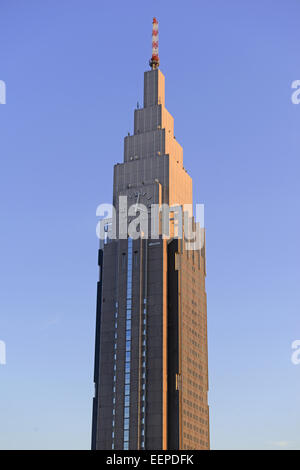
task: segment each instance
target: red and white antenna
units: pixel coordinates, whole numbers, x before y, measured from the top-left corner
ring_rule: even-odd
[[[156,18],[154,16],[153,20],[152,33],[152,56],[150,61],[149,62],[150,68],[155,69],[159,67],[159,63],[158,46],[158,37],[159,39],[158,32],[158,22]]]

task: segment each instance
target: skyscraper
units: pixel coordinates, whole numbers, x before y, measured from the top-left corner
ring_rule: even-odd
[[[100,274],[98,284],[95,358],[92,449],[147,449],[151,450],[209,449],[209,412],[207,399],[208,383],[206,294],[205,289],[205,245],[198,249],[188,250],[184,239],[175,237],[174,220],[170,217],[170,237],[163,237],[160,223],[157,239],[143,233],[136,240],[131,236],[111,238],[100,245],[98,262]],[[121,216],[120,197],[126,197],[129,206],[143,204],[151,227],[154,223],[150,213],[152,206],[167,204],[171,207],[177,206],[192,205],[192,180],[183,166],[183,149],[174,137],[174,119],[165,107],[165,78],[159,68],[158,47],[158,23],[154,17],[153,29],[151,69],[144,73],[144,106],[134,110],[134,133],[125,137],[124,146],[124,162],[114,166],[113,202],[117,216]],[[131,212],[129,221],[134,218]],[[117,234],[120,227],[118,221]]]

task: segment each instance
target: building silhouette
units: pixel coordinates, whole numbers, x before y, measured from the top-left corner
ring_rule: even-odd
[[[160,218],[157,239],[143,233],[139,238],[125,237],[108,238],[99,248],[99,279],[97,293],[97,308],[94,380],[95,384],[95,395],[93,405],[92,449],[158,450],[163,449],[209,449],[209,411],[207,399],[208,383],[206,294],[205,289],[205,245],[189,251],[183,238],[175,238],[175,221],[170,217],[170,237],[163,237]],[[192,205],[192,180],[183,166],[183,149],[174,137],[174,119],[165,107],[165,78],[159,68],[158,49],[158,34],[150,63],[151,69],[144,73],[144,103],[134,111],[134,133],[124,138],[124,162],[114,166],[113,204],[116,209],[117,219],[120,214],[119,196],[127,197],[128,205],[144,204],[149,225],[153,224],[150,212],[152,204],[175,206]],[[154,18],[153,28],[154,34],[157,29],[157,22]],[[119,236],[119,224],[117,220],[117,233]]]

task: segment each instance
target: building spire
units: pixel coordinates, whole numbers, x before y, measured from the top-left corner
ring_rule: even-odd
[[[153,20],[152,33],[152,56],[149,62],[150,67],[153,69],[157,69],[159,66],[158,44],[158,37],[159,39],[158,32],[158,22],[156,18],[154,16]]]

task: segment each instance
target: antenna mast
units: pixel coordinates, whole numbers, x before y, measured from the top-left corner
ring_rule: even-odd
[[[156,18],[154,16],[153,20],[152,33],[152,56],[149,62],[150,67],[153,69],[157,69],[159,66],[158,44],[158,37],[159,39],[158,32],[158,22]]]

